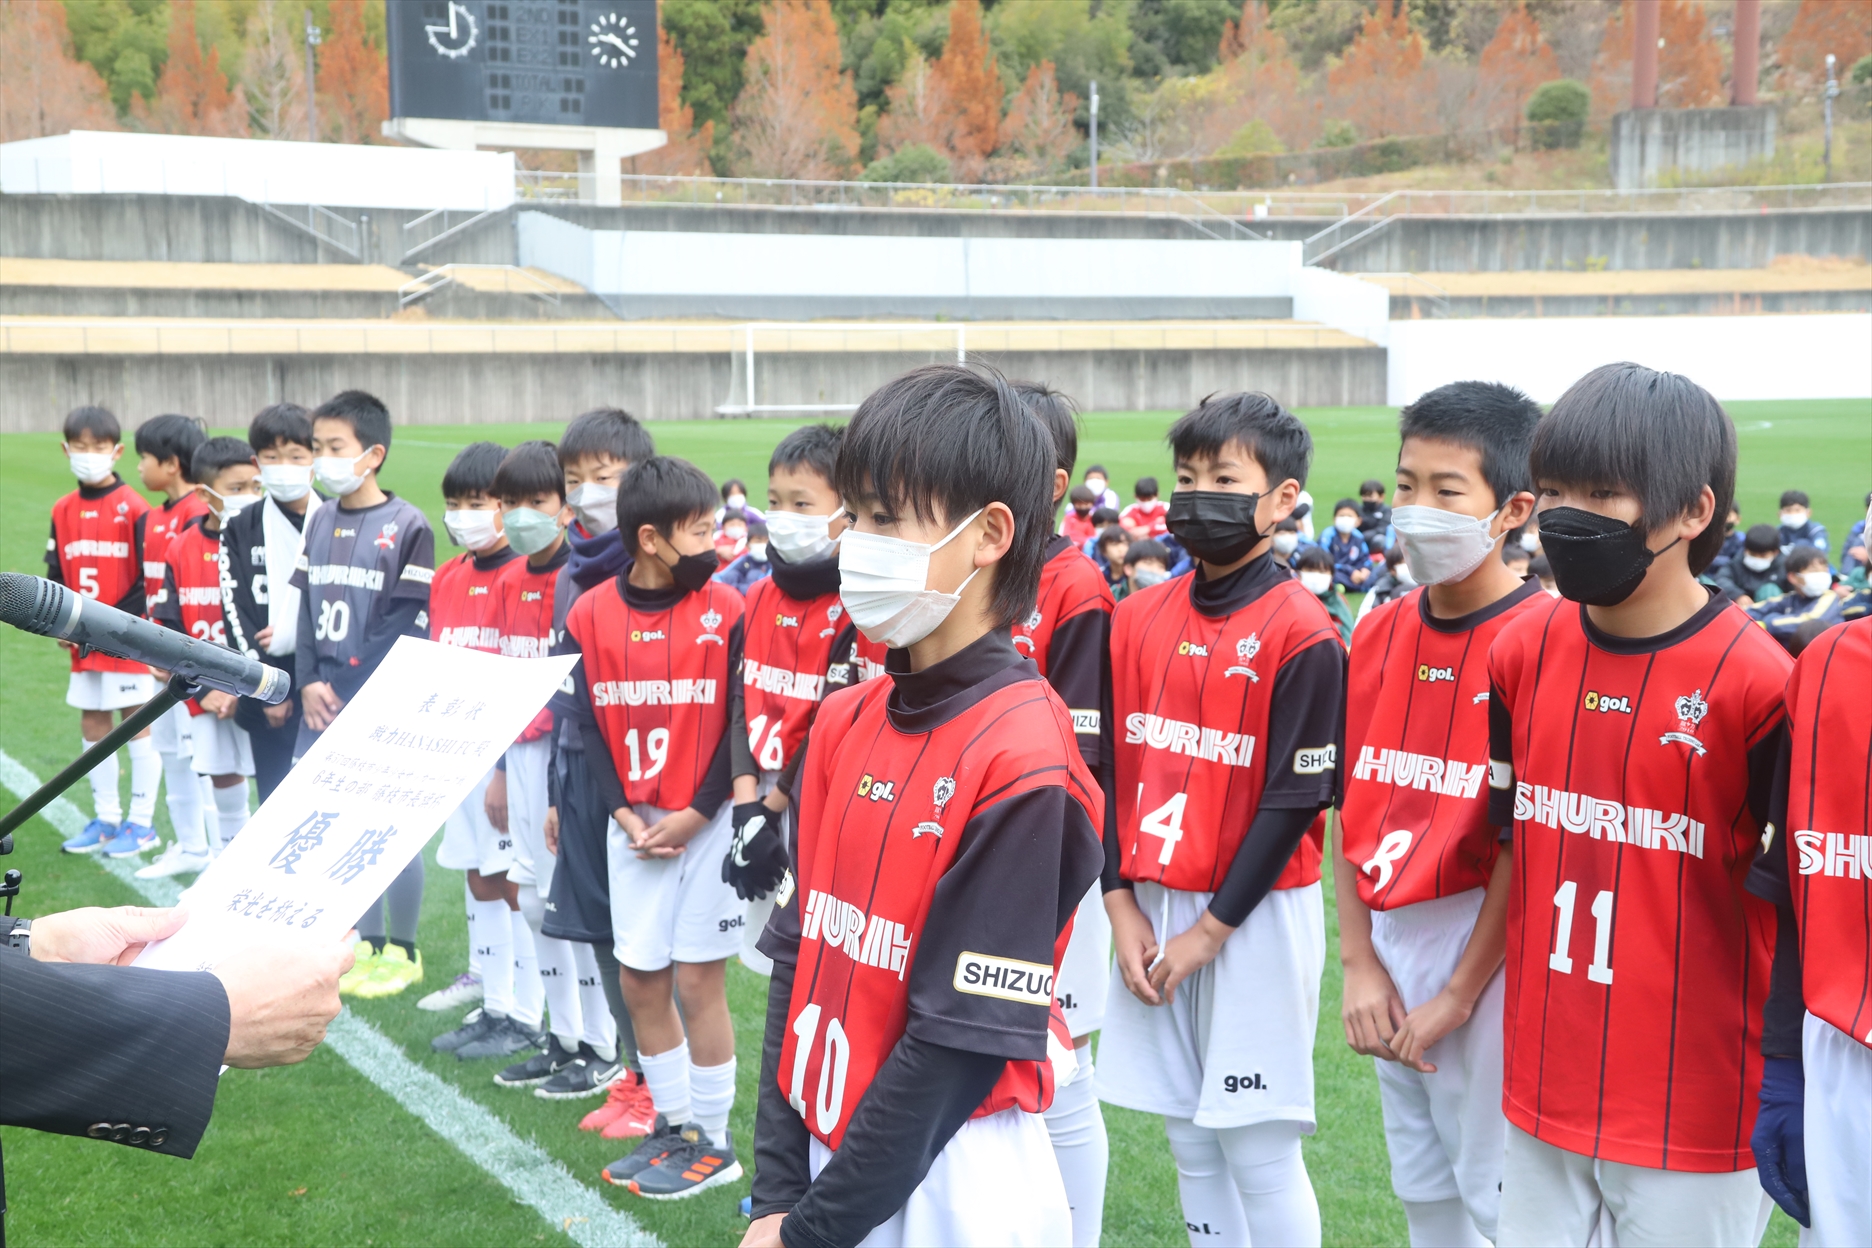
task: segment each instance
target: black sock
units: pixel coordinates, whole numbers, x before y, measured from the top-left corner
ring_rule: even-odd
[[[414,963],[416,956],[416,947],[415,942],[391,938],[388,943],[402,948],[409,957],[410,961]]]
[[[385,938],[378,936],[364,937],[371,945],[373,955],[379,956],[383,953],[386,943]]]

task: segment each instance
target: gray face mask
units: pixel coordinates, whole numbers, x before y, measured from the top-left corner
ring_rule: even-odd
[[[1139,588],[1148,588],[1162,583],[1168,579],[1168,571],[1162,569],[1138,567],[1133,570],[1132,577]]]

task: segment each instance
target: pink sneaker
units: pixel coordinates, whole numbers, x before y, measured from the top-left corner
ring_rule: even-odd
[[[601,1138],[614,1140],[646,1136],[654,1129],[657,1116],[648,1087],[642,1080],[641,1075],[634,1075],[630,1080],[618,1080],[619,1084],[628,1085],[620,1097],[624,1107],[620,1115],[602,1129]]]

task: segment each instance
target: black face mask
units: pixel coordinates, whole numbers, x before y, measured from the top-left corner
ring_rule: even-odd
[[[1655,558],[1676,544],[1678,538],[1657,552],[1647,549],[1644,532],[1618,519],[1571,507],[1558,507],[1538,514],[1542,549],[1552,568],[1556,585],[1563,597],[1589,605],[1608,607],[1622,603],[1638,588]]]
[[[721,566],[715,552],[711,550],[700,554],[681,555],[674,565],[667,564],[677,585],[689,592],[696,592],[706,586]]]
[[[1218,491],[1181,490],[1174,492],[1165,518],[1169,530],[1193,557],[1212,564],[1227,565],[1242,559],[1262,541],[1264,536],[1256,528],[1255,514],[1261,495]]]

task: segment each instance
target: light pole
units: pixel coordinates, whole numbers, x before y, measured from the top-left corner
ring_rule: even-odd
[[[1098,188],[1098,119],[1099,95],[1096,81],[1090,81],[1089,115],[1089,146],[1090,168],[1090,187]]]
[[[304,10],[305,78],[308,135],[308,142],[318,141],[315,83],[315,66],[314,49],[323,41],[319,29],[315,23],[310,8]]]
[[[1823,93],[1824,123],[1823,160],[1825,181],[1831,182],[1831,156],[1833,137],[1833,101],[1841,93],[1836,78],[1836,58],[1834,54],[1828,53],[1825,62],[1827,83]]]

